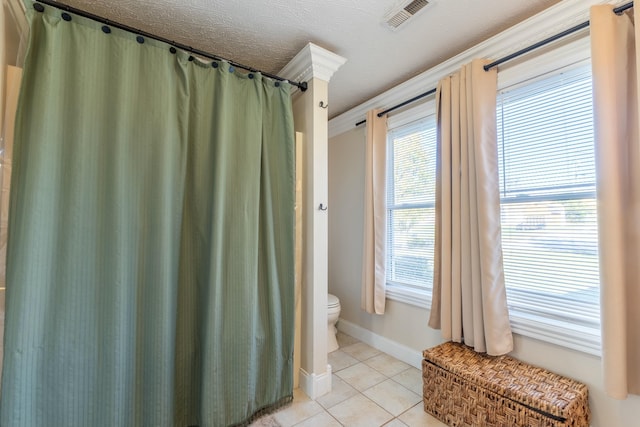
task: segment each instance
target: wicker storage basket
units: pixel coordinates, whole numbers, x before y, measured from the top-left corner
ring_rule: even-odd
[[[573,380],[527,364],[508,356],[493,357],[478,353],[463,345],[451,342],[423,351],[424,410],[451,427],[465,426],[480,427],[484,426],[509,427],[589,427],[588,388],[583,384]]]

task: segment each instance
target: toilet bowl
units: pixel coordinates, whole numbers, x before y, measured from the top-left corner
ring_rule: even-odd
[[[337,329],[335,325],[339,318],[341,308],[339,299],[334,295],[328,293],[327,306],[328,323],[327,336],[327,349],[328,353],[332,352],[338,349],[339,347],[336,337]]]

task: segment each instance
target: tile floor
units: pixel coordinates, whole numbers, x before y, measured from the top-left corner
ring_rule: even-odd
[[[394,427],[445,427],[447,426],[423,411],[422,399],[422,384],[421,371],[342,333],[338,333],[339,350],[329,354],[329,362],[332,367],[332,392],[313,401],[298,389],[294,390],[294,402],[279,411],[256,420],[251,426],[256,427],[373,427],[377,426]]]

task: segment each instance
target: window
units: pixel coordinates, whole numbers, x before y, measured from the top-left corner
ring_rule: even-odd
[[[435,185],[436,125],[434,115],[425,119],[399,127],[389,132],[388,138],[387,199],[387,247],[386,268],[388,292],[397,299],[409,298],[410,303],[418,299],[422,304],[426,304],[432,288],[434,252]]]
[[[497,117],[503,256],[508,303],[514,332],[593,354],[600,353],[598,248],[590,61],[581,60],[564,69],[546,67],[555,71],[535,77],[535,67],[529,66],[525,77],[517,68],[503,73],[511,83],[497,94]],[[430,305],[433,274],[436,131],[435,114],[417,121],[397,119],[398,124],[390,125],[388,144],[387,214],[388,218],[387,261],[387,294],[389,298],[425,307]]]
[[[591,80],[591,66],[587,63],[575,68],[555,73],[536,81],[501,91],[498,95],[497,117],[503,253],[508,302],[514,330],[593,353],[599,352],[599,285],[598,248]]]

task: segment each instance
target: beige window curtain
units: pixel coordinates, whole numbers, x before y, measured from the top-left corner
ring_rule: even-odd
[[[444,339],[464,343],[477,351],[495,355],[505,354],[513,350],[513,340],[509,321],[504,280],[501,240],[499,183],[497,149],[496,110],[497,70],[483,71],[483,60],[474,60],[459,72],[440,81],[436,93],[438,134],[436,193],[435,250],[433,295],[429,326],[441,330]]]
[[[379,110],[372,110],[367,113],[366,125],[365,171],[364,206],[363,265],[362,280],[362,309],[369,313],[376,314],[385,314],[385,289],[386,271],[385,267],[386,237],[386,151],[387,128],[386,116],[378,117]]]
[[[591,35],[596,149],[597,188],[599,225],[601,293],[602,350],[605,388],[608,394],[615,398],[624,399],[629,394],[640,394],[640,262],[640,159],[638,109],[638,51],[639,29],[633,25],[639,18],[637,6],[633,11],[619,16],[613,13],[611,4],[591,8]]]

